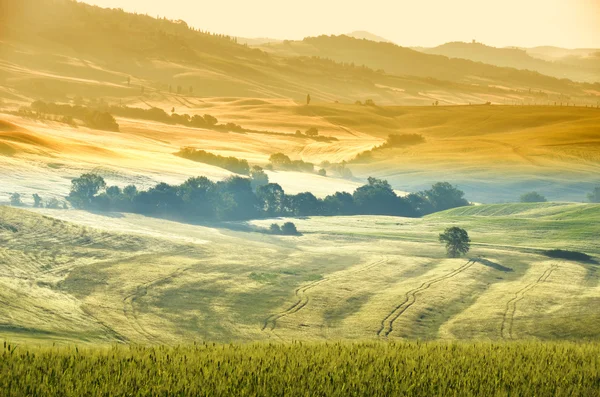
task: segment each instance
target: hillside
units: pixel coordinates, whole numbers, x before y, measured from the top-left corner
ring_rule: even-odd
[[[389,217],[319,217],[293,220],[304,235],[296,237],[282,237],[242,231],[237,223],[197,226],[127,214],[95,214],[72,210],[36,210],[42,214],[0,206],[0,256],[5,264],[0,278],[0,299],[10,304],[0,306],[0,336],[19,343],[25,341],[104,343],[126,342],[175,344],[193,340],[230,341],[270,340],[275,341],[339,339],[513,339],[598,339],[599,313],[594,309],[600,300],[598,264],[551,259],[542,255],[541,250],[557,248],[581,250],[598,257],[597,224],[575,214],[599,218],[599,205],[567,205],[554,208],[551,215],[538,217],[511,210],[503,218],[461,214],[456,210],[420,219]],[[474,244],[468,259],[447,259],[436,235],[450,223],[468,229]],[[253,221],[255,225],[268,226],[273,220]],[[496,211],[496,207],[481,207],[477,212]]]
[[[517,69],[536,71],[542,74],[562,79],[565,78],[576,81],[582,81],[590,83],[595,83],[600,81],[600,61],[597,68],[586,67],[581,64],[574,64],[570,65],[559,61],[552,62],[537,58],[531,55],[529,49],[503,48],[497,48],[478,43],[451,42],[434,48],[427,49],[423,52],[430,54],[442,55],[451,58],[460,58],[502,67],[509,67]]]
[[[448,181],[459,186],[471,201],[484,203],[513,202],[523,193],[536,190],[553,200],[583,201],[598,183],[598,160],[600,113],[598,109],[552,106],[510,106],[394,107],[315,103],[307,106],[284,100],[249,100],[241,98],[200,98],[181,95],[164,96],[151,94],[132,104],[145,108],[152,106],[168,111],[174,109],[180,114],[216,116],[221,123],[234,123],[258,132],[227,132],[206,126],[199,128],[117,116],[120,132],[94,130],[82,125],[72,126],[52,120],[40,120],[15,114],[0,113],[0,167],[4,176],[0,191],[0,202],[6,202],[9,193],[20,192],[28,202],[33,193],[61,199],[68,194],[71,179],[89,171],[100,173],[109,183],[124,186],[133,183],[143,188],[162,182],[178,184],[193,176],[204,175],[217,181],[233,173],[221,168],[184,159],[173,154],[189,145],[216,154],[248,160],[251,165],[267,166],[270,155],[281,151],[291,157],[314,163],[346,161],[355,179],[343,179],[331,173],[326,177],[315,174],[286,171],[267,171],[270,181],[280,183],[289,194],[310,191],[321,197],[339,191],[353,191],[370,176],[387,179],[398,191],[413,192],[426,189],[437,181]],[[359,154],[380,145],[392,134],[420,134],[425,141],[417,145],[403,146],[374,151],[368,157],[353,161]],[[310,127],[317,128],[322,136],[334,137],[336,141],[318,141],[295,135],[296,130],[306,131]]]
[[[536,72],[496,66],[470,60],[423,53],[390,43],[378,43],[366,40],[359,40],[346,36],[320,36],[307,38],[302,41],[271,44],[259,47],[270,53],[289,57],[296,56],[316,56],[340,62],[367,66],[374,69],[401,76],[407,75],[425,78],[434,78],[445,81],[484,86],[504,86],[516,91],[540,91],[546,93],[537,101],[541,101],[555,97],[559,93],[569,95],[588,95],[575,93],[581,90],[597,90],[597,85],[574,83],[568,80],[549,77]]]
[[[354,39],[344,36],[328,38],[309,38],[302,42],[275,43],[262,46],[263,51],[240,44],[235,38],[207,33],[190,28],[184,21],[172,21],[91,6],[67,0],[25,0],[6,4],[0,19],[1,27],[0,99],[10,104],[28,102],[41,98],[58,101],[78,95],[127,101],[129,97],[152,93],[165,95],[181,91],[203,97],[240,97],[287,98],[303,102],[308,92],[315,100],[349,102],[371,98],[380,103],[414,105],[428,105],[437,100],[444,104],[522,101],[566,101],[595,104],[598,87],[559,80],[532,73],[420,53],[390,44]]]

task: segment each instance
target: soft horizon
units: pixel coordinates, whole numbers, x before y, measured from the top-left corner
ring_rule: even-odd
[[[474,40],[495,47],[522,47],[553,46],[567,48],[600,48],[600,3],[586,0],[567,1],[559,0],[523,2],[512,0],[484,4],[473,0],[461,0],[450,4],[438,1],[430,1],[417,4],[379,0],[365,4],[347,4],[337,0],[325,3],[309,0],[297,5],[282,4],[273,0],[262,0],[255,2],[224,1],[199,5],[183,0],[174,0],[168,3],[137,0],[85,0],[86,3],[156,16],[185,20],[189,24],[199,29],[246,38],[262,38],[298,40],[310,36],[350,33],[354,31],[367,31],[403,46],[416,46],[431,47],[454,41],[470,42]]]

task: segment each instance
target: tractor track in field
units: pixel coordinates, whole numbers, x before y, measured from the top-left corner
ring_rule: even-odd
[[[388,337],[393,331],[394,322],[412,306],[416,303],[418,294],[426,290],[435,284],[451,278],[461,273],[471,267],[477,261],[473,260],[470,260],[458,268],[443,276],[437,277],[432,280],[424,282],[420,286],[409,291],[405,295],[405,300],[394,308],[381,322],[381,326],[377,332],[377,336],[383,336]]]
[[[295,291],[295,295],[297,300],[294,304],[287,309],[279,313],[271,315],[265,319],[261,328],[261,331],[269,330],[272,331],[277,327],[277,320],[290,315],[296,313],[305,307],[309,303],[310,299],[307,293],[309,290],[323,283],[335,280],[343,277],[343,275],[339,275],[337,276],[325,277],[319,280],[314,281],[297,288]],[[345,275],[350,275],[360,273],[369,270],[386,262],[387,262],[387,259],[382,259],[368,264],[356,270],[345,273]]]
[[[524,299],[526,293],[547,280],[550,276],[558,267],[558,265],[552,265],[546,269],[538,279],[530,283],[516,292],[513,298],[507,302],[500,330],[500,334],[503,339],[513,339],[513,329],[517,307],[517,304]]]
[[[136,332],[153,342],[159,342],[159,338],[147,331],[141,323],[135,308],[135,301],[146,295],[149,288],[155,285],[178,277],[191,268],[187,267],[177,270],[166,276],[157,278],[137,286],[134,292],[131,293],[123,298],[123,313]]]

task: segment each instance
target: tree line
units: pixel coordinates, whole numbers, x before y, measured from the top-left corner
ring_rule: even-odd
[[[179,185],[160,183],[147,190],[139,190],[134,184],[122,188],[115,186],[108,186],[101,176],[89,173],[72,180],[72,187],[67,199],[73,207],[83,209],[140,213],[145,215],[170,217],[188,220],[244,220],[284,216],[351,215],[383,215],[417,217],[434,212],[456,207],[469,205],[462,191],[446,182],[436,183],[431,189],[401,197],[397,195],[387,181],[370,177],[368,183],[356,189],[353,193],[339,192],[321,199],[308,192],[291,195],[287,194],[279,184],[269,182],[266,174],[259,169],[250,171],[251,177],[232,176],[216,183],[203,176],[191,178]]]

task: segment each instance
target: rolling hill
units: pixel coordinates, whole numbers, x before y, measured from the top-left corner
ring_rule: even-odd
[[[598,264],[554,259],[543,256],[542,250],[554,248],[577,249],[598,256],[597,231],[598,205],[486,206],[439,213],[423,219],[388,217],[319,217],[293,220],[304,235],[297,237],[282,237],[237,231],[234,223],[212,226],[187,225],[129,214],[95,214],[71,210],[40,210],[36,213],[0,206],[0,257],[4,263],[0,281],[1,336],[16,342],[180,344],[200,339],[223,342],[259,340],[277,341],[338,339],[488,339],[597,340],[600,318],[595,308],[600,300]],[[468,259],[447,259],[436,235],[445,227],[458,224],[470,231],[474,246]],[[259,220],[252,224],[266,226],[274,220]]]
[[[450,58],[460,58],[502,67],[509,67],[517,69],[536,71],[542,74],[555,77],[561,79],[565,78],[576,81],[582,81],[590,83],[596,83],[600,81],[600,62],[598,62],[596,68],[591,67],[587,67],[582,64],[568,64],[557,60],[552,62],[537,58],[531,55],[529,49],[505,48],[497,48],[478,43],[452,42],[437,47],[424,50],[426,53],[446,56]]]
[[[149,92],[166,93],[182,91],[200,96],[287,98],[303,101],[309,92],[314,99],[331,102],[353,102],[370,98],[380,103],[414,105],[430,105],[441,92],[444,104],[520,101],[527,102],[554,100],[595,104],[599,87],[544,76],[536,73],[425,54],[390,44],[356,39],[345,36],[308,38],[303,41],[264,45],[259,49],[239,44],[235,38],[203,32],[191,28],[183,21],[173,21],[128,13],[117,9],[105,9],[67,0],[26,0],[6,4],[1,17],[0,68],[0,98],[11,103],[20,103],[42,98],[63,101],[76,95],[117,100]]]

